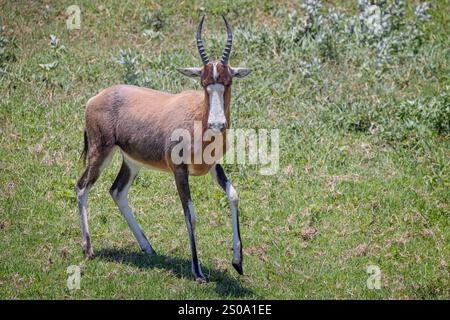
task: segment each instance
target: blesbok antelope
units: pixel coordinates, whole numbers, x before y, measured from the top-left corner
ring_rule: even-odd
[[[122,166],[110,190],[111,195],[130,227],[142,250],[151,255],[156,254],[153,248],[138,224],[129,206],[127,196],[130,186],[137,175],[141,167],[148,167],[173,173],[184,213],[192,255],[192,271],[198,283],[205,281],[197,256],[195,234],[195,213],[191,198],[188,179],[189,175],[204,175],[209,171],[228,197],[232,214],[233,238],[233,255],[232,264],[239,274],[243,274],[242,265],[242,245],[239,228],[238,209],[238,196],[220,164],[216,163],[225,152],[226,136],[230,123],[230,104],[232,79],[245,77],[251,72],[247,68],[232,68],[228,63],[232,45],[232,31],[227,19],[223,16],[227,32],[227,41],[221,60],[210,62],[202,42],[201,33],[204,20],[203,15],[197,29],[197,47],[203,63],[202,68],[186,68],[177,70],[188,77],[200,77],[203,91],[186,91],[176,94],[171,94],[150,89],[127,85],[117,85],[104,90],[87,102],[83,157],[88,160],[88,165],[76,186],[77,197],[80,214],[84,253],[90,258],[94,257],[88,229],[87,197],[90,189],[112,157],[114,150],[119,149],[123,156]],[[224,148],[223,153],[217,153],[213,163],[175,163],[171,156],[172,150],[178,142],[171,139],[172,131],[182,128],[193,134],[195,121],[202,122],[202,134],[208,129],[222,138]],[[192,148],[192,158],[195,152],[202,152],[209,142],[202,142],[201,148]]]

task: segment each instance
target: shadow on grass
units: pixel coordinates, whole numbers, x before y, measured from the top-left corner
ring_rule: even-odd
[[[133,251],[130,249],[123,248],[121,249],[105,249],[97,250],[96,257],[107,261],[132,265],[142,269],[164,269],[169,271],[174,275],[180,278],[186,278],[194,280],[191,271],[191,260],[157,254],[159,255],[150,258],[146,253]],[[215,292],[224,297],[228,296],[236,298],[254,297],[253,291],[242,286],[240,282],[230,277],[224,272],[202,266],[202,269],[209,283],[216,283]]]

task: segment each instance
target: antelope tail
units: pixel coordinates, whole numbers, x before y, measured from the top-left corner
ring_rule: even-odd
[[[80,157],[84,165],[86,163],[86,159],[88,150],[88,141],[87,132],[88,131],[84,130],[84,147]]]

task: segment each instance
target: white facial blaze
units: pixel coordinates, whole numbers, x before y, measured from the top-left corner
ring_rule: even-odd
[[[226,120],[225,116],[224,107],[224,86],[221,84],[212,84],[207,87],[207,91],[209,95],[209,104],[210,110],[209,108],[208,126],[213,130],[225,125]]]
[[[217,66],[218,62],[215,62],[213,65],[213,80],[216,81],[218,80],[218,73]]]

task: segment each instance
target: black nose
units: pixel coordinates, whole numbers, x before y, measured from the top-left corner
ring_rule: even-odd
[[[223,123],[211,123],[209,124],[208,125],[208,129],[210,129],[216,132],[220,132],[221,133],[223,132],[225,128],[225,124]]]

